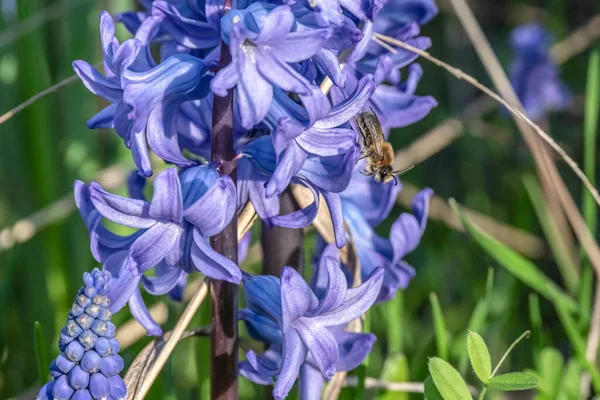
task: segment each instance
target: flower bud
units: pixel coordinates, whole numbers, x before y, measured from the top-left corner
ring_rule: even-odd
[[[93,351],[87,351],[84,355],[81,361],[81,366],[86,372],[91,373],[95,373],[99,371],[102,364],[102,359],[96,352],[92,350]]]
[[[89,330],[85,330],[78,338],[79,342],[81,343],[86,350],[88,350],[92,349],[95,345],[98,338],[98,336],[91,331]]]
[[[69,385],[67,379],[67,375],[63,375],[56,380],[52,390],[52,394],[55,400],[69,400],[74,391]]]
[[[108,379],[110,387],[110,393],[113,398],[117,400],[124,399],[127,394],[127,389],[125,384],[122,378],[118,375],[114,375]]]
[[[94,398],[101,399],[106,397],[110,395],[110,385],[108,379],[104,375],[100,373],[92,374],[90,378],[89,389],[91,394]]]
[[[112,348],[111,343],[108,338],[100,337],[97,341],[94,349],[100,356],[105,357],[111,354],[112,352]]]
[[[72,361],[76,362],[80,361],[84,354],[85,350],[79,342],[74,341],[68,344],[64,352],[68,359]]]
[[[61,353],[56,359],[56,365],[58,369],[62,372],[66,374],[67,373],[75,366],[75,362],[72,361],[67,358],[64,353]]]
[[[87,389],[82,389],[76,391],[71,398],[71,400],[93,400],[91,395]]]
[[[70,386],[75,390],[80,389],[84,389],[88,386],[90,377],[89,373],[83,370],[80,365],[76,365],[69,373],[68,377]]]
[[[104,359],[100,370],[106,377],[111,377],[121,372],[124,367],[124,363],[121,357],[117,355],[102,358]]]

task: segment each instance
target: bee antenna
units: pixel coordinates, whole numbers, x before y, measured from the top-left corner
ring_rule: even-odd
[[[399,185],[398,184],[398,177],[397,179],[396,175],[392,175],[395,183],[395,186]]]
[[[397,170],[392,171],[393,174],[399,174],[407,172],[414,168],[415,165],[414,164],[410,166],[409,167]]]

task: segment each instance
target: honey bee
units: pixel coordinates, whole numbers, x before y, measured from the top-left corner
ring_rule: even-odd
[[[374,176],[375,181],[386,183],[394,179],[396,186],[398,182],[396,174],[408,171],[414,167],[414,165],[400,170],[393,170],[394,158],[394,150],[392,146],[385,138],[379,119],[374,111],[371,110],[357,115],[354,119],[358,132],[362,138],[361,143],[361,156],[356,160],[357,164],[361,159],[366,159],[365,168],[361,173],[366,176]]]

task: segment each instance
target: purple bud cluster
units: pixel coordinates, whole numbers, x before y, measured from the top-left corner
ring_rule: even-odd
[[[67,323],[60,332],[59,347],[61,354],[50,364],[50,370],[53,380],[42,387],[37,398],[41,400],[59,400],[124,399],[127,393],[125,384],[119,373],[123,370],[124,364],[122,358],[118,355],[119,343],[115,338],[116,328],[111,321],[110,300],[107,295],[112,275],[107,271],[94,270],[90,273],[84,273],[84,286],[79,290],[68,316]]]

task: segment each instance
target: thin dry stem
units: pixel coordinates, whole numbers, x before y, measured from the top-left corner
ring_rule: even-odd
[[[507,102],[497,94],[477,81],[476,79],[460,70],[432,56],[427,52],[414,47],[394,38],[375,33],[373,40],[393,53],[397,52],[393,47],[389,46],[386,42],[413,52],[441,67],[458,79],[464,80],[480,90],[508,109],[513,114],[535,130],[535,131],[552,149],[556,151],[565,162],[574,172],[583,183],[588,191],[592,194],[597,204],[600,205],[600,195],[595,187],[590,183],[585,174],[578,166],[576,162],[549,136],[536,124],[530,120],[527,116]]]
[[[201,283],[195,294],[190,301],[178,321],[173,330],[171,335],[165,344],[152,366],[149,370],[143,382],[140,386],[135,395],[135,399],[143,399],[146,395],[172,352],[206,296],[208,292],[208,280],[206,277]]]
[[[592,364],[596,363],[598,352],[598,348],[600,341],[600,279],[597,278],[595,288],[595,295],[591,321],[586,348],[586,357]],[[582,398],[588,398],[590,390],[591,378],[587,372],[581,376],[581,388]]]
[[[4,123],[10,119],[18,113],[42,98],[55,92],[62,88],[70,85],[78,81],[78,76],[75,74],[40,92],[25,101],[7,112],[0,116],[0,125]]]
[[[60,220],[69,216],[75,208],[75,204],[73,194],[69,193],[58,200],[38,210],[29,216],[21,219],[17,221],[11,226],[6,227],[0,230],[0,253],[11,248],[16,244],[23,243],[29,240],[42,229]],[[112,166],[101,170],[98,174],[97,181],[104,187],[108,189],[116,188],[124,182],[126,175],[125,170],[118,166]]]

